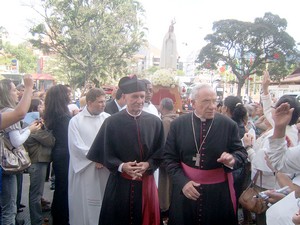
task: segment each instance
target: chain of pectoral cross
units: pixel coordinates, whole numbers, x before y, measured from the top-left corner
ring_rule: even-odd
[[[194,123],[193,112],[192,115],[192,126],[193,134],[196,150],[197,151],[195,156],[192,157],[192,160],[195,161],[195,166],[199,167],[200,166],[200,162],[201,156],[200,152],[205,141],[211,129],[212,125],[214,121],[214,118],[212,121],[206,134],[204,138],[202,137],[202,123],[201,121],[200,132],[200,145],[199,149],[198,146],[196,138]],[[201,139],[203,138],[203,140]]]

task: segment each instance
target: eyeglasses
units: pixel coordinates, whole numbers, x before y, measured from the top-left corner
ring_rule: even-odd
[[[205,106],[212,105],[217,105],[218,103],[219,102],[215,99],[211,100],[206,99],[208,100],[197,101],[202,105],[207,105]]]

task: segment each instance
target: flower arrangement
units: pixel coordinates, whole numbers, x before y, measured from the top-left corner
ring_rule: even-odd
[[[178,81],[175,76],[176,74],[173,70],[165,69],[160,69],[156,71],[151,78],[152,84],[156,86],[161,85],[159,86],[168,87],[174,88],[177,84],[178,86]]]

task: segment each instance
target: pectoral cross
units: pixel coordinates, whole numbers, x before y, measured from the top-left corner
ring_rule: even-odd
[[[195,166],[198,166],[199,168],[200,164],[200,153],[196,153],[196,156],[191,159],[194,161],[195,161]]]

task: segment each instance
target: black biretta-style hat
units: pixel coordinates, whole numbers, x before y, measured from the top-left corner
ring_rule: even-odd
[[[145,83],[140,80],[137,79],[136,75],[134,75],[129,77],[129,76],[121,78],[118,85],[121,90],[124,94],[127,94],[142,91],[146,91],[146,88]]]

